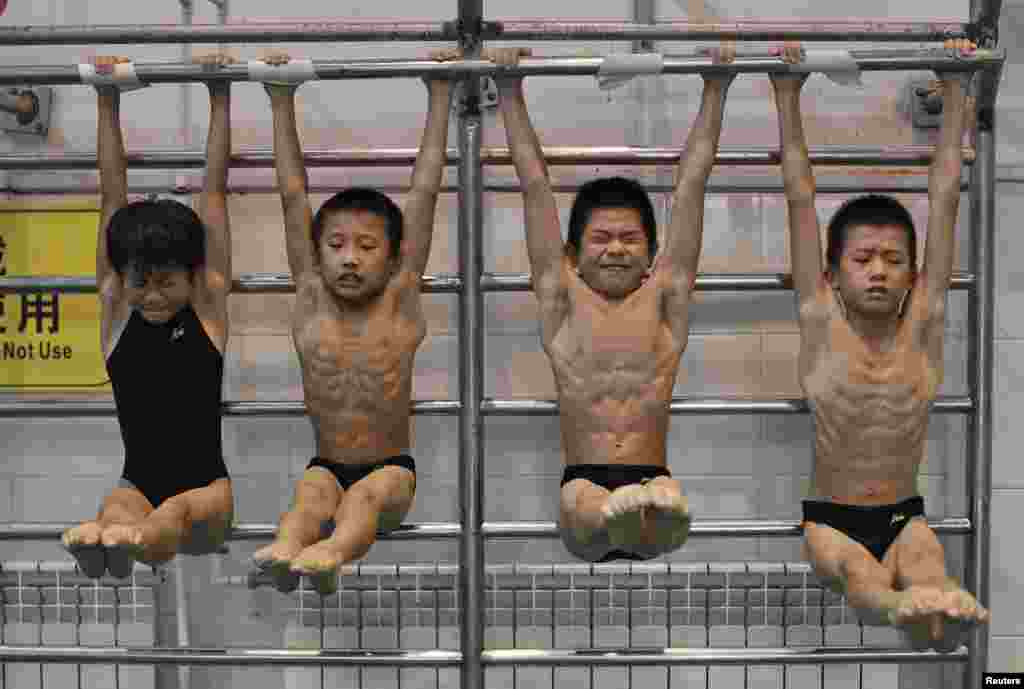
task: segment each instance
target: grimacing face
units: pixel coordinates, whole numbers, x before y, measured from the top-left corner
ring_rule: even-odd
[[[913,285],[917,267],[910,264],[907,232],[905,228],[897,225],[859,225],[849,227],[838,272],[829,276],[833,286],[838,288],[846,308],[865,318],[889,318],[898,315],[902,302]]]
[[[391,256],[385,218],[373,212],[358,210],[343,210],[330,213],[325,220],[319,244],[319,258],[321,273],[327,289],[340,300],[354,306],[364,304],[384,291],[397,267],[397,259]]]
[[[621,300],[639,288],[647,278],[651,260],[649,253],[647,235],[644,229],[640,212],[633,208],[597,208],[592,211],[582,233],[581,244],[575,257],[577,271],[581,278],[590,288],[611,300]]]
[[[156,268],[143,278],[133,269],[129,269],[123,277],[123,290],[131,306],[138,310],[144,319],[148,322],[156,324],[166,323],[189,302],[192,292],[192,279],[189,271],[184,268]]]

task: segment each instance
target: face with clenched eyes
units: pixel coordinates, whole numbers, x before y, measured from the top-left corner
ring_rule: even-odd
[[[582,233],[581,244],[575,257],[577,270],[581,278],[590,288],[611,300],[623,299],[642,285],[648,274],[651,259],[647,237],[640,212],[633,208],[597,208],[592,211]]]

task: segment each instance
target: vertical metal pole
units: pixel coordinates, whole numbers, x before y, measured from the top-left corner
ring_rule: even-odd
[[[975,411],[969,418],[969,439],[973,462],[969,461],[971,494],[970,504],[973,532],[968,542],[970,548],[966,578],[968,587],[983,605],[990,606],[990,563],[992,464],[992,381],[994,364],[995,224],[995,116],[993,95],[979,94],[979,103],[989,104],[978,111],[977,158],[972,170],[970,219],[974,234],[972,243],[972,269],[978,277],[969,298],[969,321],[974,327],[968,355],[969,374],[974,378]],[[971,634],[966,685],[973,688],[982,686],[981,673],[986,669],[988,657],[989,627],[977,627]],[[999,81],[996,77],[989,86],[994,89]]]
[[[459,339],[460,411],[459,440],[460,475],[459,479],[461,535],[460,546],[459,588],[461,595],[460,643],[462,655],[460,689],[484,689],[484,668],[482,662],[484,631],[484,540],[482,531],[483,513],[483,421],[481,411],[483,392],[483,295],[481,289],[482,264],[483,172],[481,155],[482,125],[479,103],[479,79],[471,78],[464,81],[462,109],[459,120],[459,212],[458,225],[459,271],[464,281],[459,301],[460,334]],[[482,21],[482,0],[459,0],[460,43],[465,57],[479,57],[479,39]]]
[[[973,393],[976,406],[968,421],[968,464],[970,495],[970,515],[974,531],[968,539],[969,548],[965,585],[983,605],[990,606],[990,531],[992,436],[992,394],[994,335],[994,303],[995,283],[994,260],[995,218],[995,137],[994,112],[980,114],[976,145],[977,157],[971,171],[970,190],[970,222],[972,233],[972,269],[977,279],[968,301],[968,320],[972,325],[968,356],[968,374],[973,380]],[[982,672],[987,668],[989,629],[987,625],[974,627],[970,635],[970,654],[966,667],[966,686],[972,689],[982,688]]]

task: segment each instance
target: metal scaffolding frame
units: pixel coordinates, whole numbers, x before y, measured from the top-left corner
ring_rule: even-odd
[[[715,23],[539,22],[490,22],[484,20],[482,0],[458,0],[458,19],[442,23],[358,22],[160,26],[29,26],[0,29],[0,45],[305,41],[459,41],[466,59],[448,64],[423,61],[317,61],[314,66],[318,80],[439,75],[472,80],[503,71],[527,75],[596,75],[602,57],[530,58],[509,71],[477,58],[482,40],[583,40],[678,41],[728,39],[920,42],[967,36],[978,41],[982,51],[965,59],[941,49],[850,50],[861,70],[907,70],[982,71],[978,86],[978,131],[974,149],[964,151],[970,163],[970,217],[974,235],[971,273],[957,275],[953,287],[967,290],[970,327],[968,366],[970,396],[937,399],[934,411],[968,414],[969,516],[931,522],[937,532],[968,536],[967,584],[984,604],[989,597],[994,261],[994,105],[1003,55],[996,50],[1001,0],[971,0],[970,23],[857,21],[804,23],[777,21]],[[464,689],[482,688],[485,665],[676,665],[966,662],[966,686],[979,689],[987,658],[987,629],[975,627],[968,646],[949,654],[878,649],[675,649],[599,651],[528,650],[487,651],[483,642],[483,548],[485,537],[554,537],[556,525],[544,522],[491,523],[483,522],[483,415],[556,415],[557,404],[540,400],[488,400],[483,398],[483,292],[529,290],[529,276],[484,274],[482,263],[482,165],[509,163],[506,149],[482,149],[479,103],[470,95],[460,116],[457,155],[448,161],[458,165],[460,276],[428,276],[424,291],[459,294],[459,401],[422,401],[414,404],[413,413],[458,414],[460,421],[460,523],[407,524],[391,538],[460,538],[459,592],[462,605],[460,651],[350,652],[252,649],[37,648],[0,646],[0,659],[10,661],[137,664],[459,666]],[[679,153],[663,149],[571,149],[547,149],[552,163],[671,164]],[[664,57],[664,73],[691,74],[720,70],[763,73],[790,69],[775,56],[741,53],[734,64],[721,67],[701,53]],[[804,400],[675,399],[672,413],[805,413]],[[112,404],[98,401],[5,401],[0,402],[0,416],[110,415]],[[901,149],[817,151],[817,162],[864,165],[887,164],[911,165],[927,163],[928,151]],[[695,523],[696,536],[791,536],[799,534],[798,522],[739,520]],[[308,165],[408,165],[416,152],[396,149],[390,152],[346,151],[307,152]],[[23,65],[0,67],[0,84],[83,84],[77,67]],[[78,169],[94,165],[95,156],[0,155],[0,169]],[[211,72],[188,64],[137,64],[134,71],[144,83],[210,81]],[[787,276],[702,276],[697,288],[738,291],[789,288]],[[0,292],[51,289],[79,293],[95,291],[94,280],[49,277],[0,279]],[[134,167],[197,167],[202,164],[198,152],[181,151],[134,154],[128,161]],[[303,404],[290,402],[227,402],[227,415],[303,414]],[[66,524],[0,524],[0,539],[55,538]],[[289,292],[295,287],[283,276],[254,276],[235,281],[238,292]],[[777,165],[777,151],[720,153],[719,164]],[[234,164],[247,167],[269,167],[269,151],[253,151],[236,154]],[[275,526],[246,524],[235,530],[235,539],[268,538]],[[222,67],[212,78],[236,81],[250,78],[242,65]]]

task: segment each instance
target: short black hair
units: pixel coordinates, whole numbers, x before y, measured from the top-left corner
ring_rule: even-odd
[[[834,271],[838,270],[846,241],[848,229],[852,226],[875,225],[890,225],[905,228],[908,244],[909,262],[912,269],[917,270],[917,251],[916,230],[910,212],[896,199],[887,195],[869,194],[849,200],[838,209],[829,222],[826,255],[828,267]]]
[[[621,177],[611,177],[592,180],[581,187],[576,195],[570,214],[567,244],[572,246],[578,255],[580,248],[584,229],[595,209],[610,208],[629,208],[637,210],[640,214],[643,228],[646,233],[650,259],[654,258],[658,249],[655,214],[649,196],[641,184],[637,181]]]
[[[126,204],[113,214],[106,228],[107,252],[108,259],[116,272],[123,277],[129,269],[142,281],[155,269],[173,268],[187,270],[191,276],[205,261],[205,227],[193,209],[178,201],[170,199],[147,199]]]
[[[384,218],[386,233],[389,241],[390,257],[394,258],[399,255],[403,234],[403,217],[401,209],[386,195],[374,189],[357,187],[352,187],[337,193],[321,205],[312,221],[312,240],[318,256],[319,246],[324,224],[329,214],[340,211],[366,211]]]

